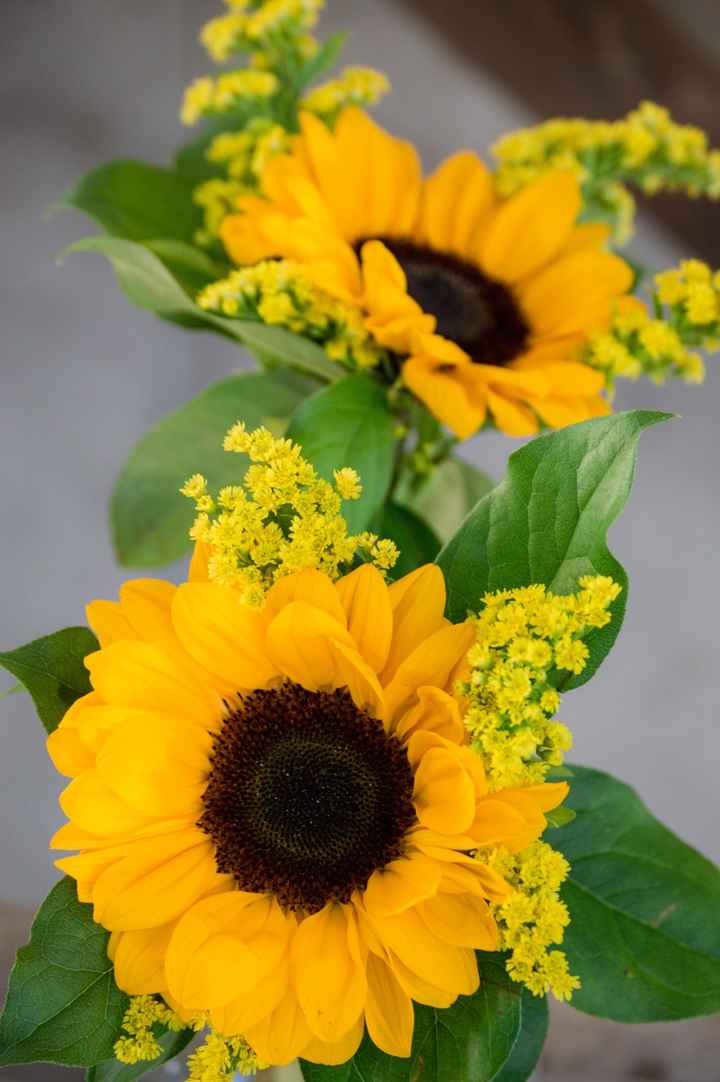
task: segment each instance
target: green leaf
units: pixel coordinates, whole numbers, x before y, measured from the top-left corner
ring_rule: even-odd
[[[123,1064],[114,1059],[107,1059],[90,1068],[86,1075],[86,1082],[132,1082],[146,1073],[154,1070],[179,1055],[187,1046],[195,1035],[195,1031],[191,1029],[184,1029],[179,1032],[166,1029],[158,1039],[163,1051],[162,1055],[151,1061],[144,1061],[134,1064]]]
[[[67,248],[66,252],[97,252],[107,257],[115,272],[121,288],[131,302],[167,320],[189,328],[215,331],[231,338],[276,364],[294,368],[327,381],[340,380],[344,374],[342,368],[330,361],[322,348],[315,343],[283,328],[251,321],[228,318],[200,309],[181,282],[192,289],[187,270],[197,273],[203,257],[198,255],[189,269],[187,252],[179,269],[178,262],[180,251],[177,245],[170,249],[167,244],[154,247],[163,253],[168,265],[148,246],[112,236],[94,236],[80,240]]]
[[[156,254],[186,292],[194,296],[208,284],[227,275],[230,269],[228,264],[220,262],[201,250],[187,243],[165,238],[145,242],[145,246]]]
[[[373,524],[373,529],[380,537],[392,539],[400,549],[400,557],[390,573],[397,579],[424,564],[434,560],[441,546],[440,540],[426,522],[410,509],[393,503],[386,503]]]
[[[611,575],[624,588],[612,607],[612,622],[586,638],[590,654],[584,673],[565,679],[563,687],[576,687],[588,680],[610,650],[621,625],[627,598],[627,575],[607,547],[607,531],[627,502],[635,471],[637,440],[644,429],[670,417],[660,412],[634,411],[584,422],[538,438],[511,455],[505,480],[481,500],[437,558],[448,588],[448,616],[456,621],[479,609],[484,592],[542,583],[559,594],[573,591],[580,577],[587,574]]]
[[[192,201],[193,182],[178,172],[134,160],[122,160],[105,164],[86,175],[61,197],[60,206],[77,208],[96,220],[111,235],[133,241],[144,241],[159,238],[169,238],[190,243],[202,221],[201,209]]]
[[[6,1003],[0,1022],[0,1066],[40,1061],[76,1066],[90,1066],[111,1057],[128,1001],[115,985],[112,965],[107,956],[108,933],[92,920],[92,906],[77,901],[75,882],[66,877],[53,888],[39,910],[32,927],[29,944],[19,950],[10,978]]]
[[[16,678],[31,695],[41,721],[48,733],[53,731],[74,701],[91,690],[88,673],[84,666],[84,658],[99,648],[95,637],[86,627],[70,627],[33,641],[14,650],[0,653],[0,664]]]
[[[0,700],[10,697],[12,695],[25,692],[27,689],[21,683],[17,683],[0,692]]]
[[[320,390],[300,404],[291,419],[287,435],[302,446],[304,455],[325,479],[332,480],[334,469],[353,466],[360,475],[363,490],[360,499],[343,503],[343,512],[352,533],[364,530],[383,504],[391,481],[395,449],[394,426],[386,394],[381,385],[367,375],[355,375]]]
[[[605,773],[572,764],[574,775],[567,804],[576,812],[576,820],[553,837],[553,845],[561,850],[571,863],[571,874],[562,893],[572,916],[563,944],[571,970],[582,979],[582,988],[573,994],[572,1006],[587,1013],[630,1023],[688,1018],[720,1011],[720,870],[657,821],[630,787]]]
[[[302,88],[334,65],[343,49],[348,37],[347,33],[335,33],[327,38],[315,54],[304,67],[298,80],[298,84]]]
[[[533,1071],[541,1052],[547,1029],[547,1007],[545,999],[537,999],[508,978],[502,956],[478,954],[481,977],[480,989],[472,997],[460,997],[452,1007],[442,1010],[415,1005],[415,1031],[411,1058],[399,1059],[383,1054],[366,1036],[353,1060],[338,1067],[326,1067],[301,1061],[304,1082],[458,1082],[525,1082]]]
[[[442,542],[447,542],[457,530],[462,521],[475,504],[493,488],[493,482],[486,474],[462,459],[451,457],[437,467],[423,485],[413,493],[401,488],[396,501],[418,513],[429,524]]]
[[[165,417],[142,438],[131,453],[115,485],[111,506],[112,533],[118,560],[125,566],[150,567],[171,562],[189,551],[191,543],[187,534],[195,514],[192,502],[180,494],[179,489],[192,474],[199,472],[206,477],[211,488],[240,483],[248,464],[245,456],[230,454],[222,450],[225,432],[237,421],[244,420],[249,429],[264,424],[276,432],[282,432],[290,414],[315,385],[293,373],[283,371],[237,375],[217,382],[181,408]]]

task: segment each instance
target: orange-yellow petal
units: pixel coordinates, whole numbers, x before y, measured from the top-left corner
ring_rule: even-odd
[[[581,206],[580,186],[577,178],[569,172],[547,173],[501,205],[497,211],[481,243],[478,255],[482,267],[491,276],[507,283],[515,283],[536,271],[559,253],[568,240]]]
[[[411,1051],[414,1022],[414,1011],[412,1001],[387,963],[374,955],[369,955],[367,969],[368,989],[365,1010],[365,1017],[369,1035],[373,1041],[381,1050],[390,1055],[400,1057],[408,1057]]]
[[[323,909],[301,921],[292,945],[292,954],[298,1000],[314,1035],[323,1041],[334,1043],[341,1040],[356,1023],[364,1004],[367,988],[365,969],[360,953],[356,919],[351,907],[330,902]]]
[[[377,673],[381,672],[386,664],[393,633],[393,613],[388,588],[383,577],[375,566],[365,564],[338,580],[336,588],[346,615],[348,629],[368,665]]]
[[[234,690],[264,687],[278,672],[265,651],[262,618],[258,610],[241,603],[237,593],[232,588],[215,583],[187,583],[178,588],[173,604],[172,614],[174,627],[183,646],[196,662]]]

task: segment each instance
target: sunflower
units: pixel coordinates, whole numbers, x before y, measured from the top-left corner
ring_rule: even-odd
[[[313,115],[301,114],[301,131],[291,152],[272,159],[264,172],[261,195],[240,197],[237,212],[225,218],[220,233],[231,258],[243,265],[278,256],[304,263],[318,288],[361,309],[375,341],[403,358],[402,380],[459,438],[468,438],[491,416],[497,426],[509,435],[533,434],[541,424],[557,428],[608,412],[601,374],[576,359],[589,333],[608,326],[616,299],[628,291],[634,276],[626,263],[603,248],[608,232],[602,225],[576,223],[582,202],[577,177],[567,171],[546,175],[509,200],[496,197],[492,174],[471,151],[453,155],[425,180],[415,148],[380,129],[358,108],[344,109],[333,133]]]
[[[445,591],[441,570],[428,565],[388,586],[380,571],[367,564],[334,581],[321,570],[300,571],[278,580],[258,607],[243,603],[235,588],[209,581],[201,549],[187,581],[178,587],[154,579],[128,582],[116,602],[94,601],[87,612],[102,647],[86,659],[94,690],[74,704],[48,742],[56,768],[72,778],[60,800],[69,821],[54,835],[53,848],[80,851],[56,863],[76,880],[80,900],[93,903],[95,920],[111,931],[110,950],[118,985],[132,995],[159,994],[185,1019],[201,1013],[221,1036],[243,1035],[263,1060],[280,1065],[300,1056],[331,1065],[352,1057],[365,1031],[388,1054],[409,1056],[413,1029],[413,1001],[443,1008],[479,986],[475,950],[496,950],[499,936],[489,904],[507,898],[511,887],[475,851],[498,844],[517,852],[538,838],[547,824],[544,813],[565,798],[565,784],[546,784],[490,792],[479,757],[469,748],[455,689],[475,633],[470,622],[454,625],[444,619]]]

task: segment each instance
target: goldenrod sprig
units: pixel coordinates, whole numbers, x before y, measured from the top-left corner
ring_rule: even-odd
[[[616,243],[624,243],[632,233],[635,201],[625,185],[631,185],[650,195],[665,191],[681,191],[693,197],[702,195],[712,199],[720,199],[720,150],[710,149],[706,134],[697,127],[677,124],[666,109],[650,102],[644,102],[624,118],[615,122],[560,118],[509,134],[498,141],[492,149],[498,160],[497,186],[503,196],[511,195],[546,171],[569,169],[581,178],[584,198],[583,216],[586,220],[607,221],[612,228]]]
[[[701,348],[708,352],[716,352],[720,344],[720,272],[715,273],[700,260],[685,260],[678,266],[655,275],[650,293],[650,310],[638,299],[629,298],[620,305],[608,330],[591,335],[582,360],[604,372],[610,388],[617,377],[636,379],[643,374],[659,384],[670,378],[678,378],[691,383],[703,382],[705,371],[703,359],[694,349]]]
[[[234,271],[227,277],[206,287],[196,299],[201,308],[217,311],[227,316],[258,320],[266,324],[282,326],[320,343],[330,358],[352,369],[375,368],[387,354],[374,342],[357,307],[332,297],[315,286],[302,266],[287,260],[272,260]]]
[[[283,576],[304,569],[319,569],[335,579],[358,558],[369,560],[382,570],[393,568],[399,553],[394,543],[367,532],[351,536],[341,511],[342,501],[359,499],[362,489],[359,476],[352,468],[335,469],[334,484],[321,479],[293,441],[274,437],[265,427],[248,432],[241,421],[228,430],[224,443],[225,451],[247,455],[251,462],[240,485],[225,486],[215,495],[209,492],[206,479],[198,473],[189,479],[180,491],[195,502],[197,515],[189,536],[207,546],[209,579],[236,587],[245,603],[261,605],[266,589]]]

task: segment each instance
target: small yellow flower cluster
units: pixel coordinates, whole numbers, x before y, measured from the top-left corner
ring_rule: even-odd
[[[267,324],[282,326],[321,344],[331,359],[348,367],[365,369],[375,367],[385,355],[368,332],[361,314],[356,307],[344,303],[315,287],[303,267],[291,261],[264,261],[254,266],[233,271],[228,277],[207,286],[198,296],[197,303],[202,308],[218,311],[227,316],[259,320]]]
[[[269,1065],[260,1062],[248,1043],[241,1037],[225,1038],[214,1032],[210,1032],[203,1043],[193,1054],[188,1057],[187,1064],[189,1070],[188,1082],[229,1082],[238,1073],[245,1076],[252,1075]]]
[[[686,330],[692,329],[703,338],[702,344],[709,349],[706,339],[716,340],[720,323],[720,272],[713,273],[708,264],[696,259],[682,261],[678,268],[665,271],[654,276],[658,300],[672,309],[676,318],[687,324]]]
[[[290,137],[288,132],[280,125],[265,117],[256,117],[251,120],[245,129],[239,132],[222,133],[214,138],[209,147],[206,156],[209,162],[224,165],[229,176],[244,183],[247,188],[251,189],[255,187],[269,160],[277,154],[285,152],[290,149]]]
[[[182,494],[194,500],[198,513],[191,531],[191,538],[209,546],[209,575],[212,580],[236,587],[247,604],[261,604],[267,588],[283,576],[303,569],[319,569],[335,579],[359,557],[370,560],[383,571],[391,568],[399,556],[395,544],[369,533],[351,536],[341,512],[341,501],[360,497],[360,479],[354,470],[346,467],[335,471],[333,484],[321,479],[302,455],[300,447],[287,439],[275,438],[265,427],[248,432],[242,422],[229,429],[224,442],[225,451],[245,454],[252,460],[241,484],[222,488],[216,497],[208,493],[207,482],[201,475],[193,475],[181,490]]]
[[[485,595],[483,611],[475,618],[476,642],[468,653],[469,677],[461,689],[466,699],[465,724],[471,736],[472,745],[482,758],[491,790],[541,782],[552,767],[562,765],[564,754],[571,746],[571,734],[565,726],[553,720],[561,701],[552,679],[558,669],[580,674],[587,663],[588,649],[582,639],[593,629],[605,626],[611,618],[609,607],[620,592],[620,586],[607,576],[586,576],[580,579],[578,592],[556,596],[541,585]]]
[[[345,68],[339,77],[314,88],[304,99],[301,104],[303,108],[320,116],[328,125],[332,125],[343,108],[352,105],[364,107],[374,105],[391,89],[389,81],[384,74],[372,68],[354,66]]]
[[[324,6],[324,0],[266,0],[253,3],[228,3],[232,10],[227,14],[214,19],[205,25],[201,33],[201,41],[215,62],[225,62],[234,52],[247,51],[269,45],[275,48],[288,36],[296,39],[316,24],[319,13]]]
[[[119,1037],[114,1046],[114,1055],[120,1063],[133,1064],[143,1061],[152,1061],[161,1055],[162,1049],[153,1030],[155,1025],[163,1025],[173,1030],[180,1030],[185,1026],[176,1014],[159,999],[151,995],[131,996],[128,1008],[123,1018],[122,1027],[128,1036]]]
[[[500,934],[500,949],[510,953],[505,966],[512,979],[526,986],[533,995],[541,996],[550,990],[559,1000],[569,1000],[574,990],[580,987],[580,980],[569,973],[567,959],[561,950],[551,949],[562,942],[569,919],[568,909],[559,897],[559,891],[569,872],[569,864],[562,855],[545,842],[539,840],[519,854],[512,854],[502,847],[489,852],[480,852],[477,857],[492,867],[515,889],[505,900],[492,906]]]
[[[214,177],[198,185],[193,192],[193,200],[203,211],[203,226],[195,232],[195,242],[202,247],[209,247],[216,242],[221,224],[225,217],[236,209],[237,199],[248,190],[246,186],[237,180],[220,177]]]
[[[720,151],[709,149],[706,134],[696,127],[676,124],[666,109],[650,102],[645,102],[621,120],[613,122],[560,118],[509,134],[497,142],[493,149],[499,163],[497,186],[502,195],[509,196],[524,187],[542,173],[558,169],[570,169],[578,175],[583,184],[584,218],[611,222],[618,244],[627,240],[632,230],[634,202],[624,183],[634,184],[648,194],[664,191],[682,191],[691,196],[704,195],[714,199],[720,198]]]
[[[712,352],[720,348],[720,272],[715,273],[703,262],[694,259],[684,261],[676,268],[667,270],[655,275],[652,293],[652,315],[638,299],[628,297],[621,302],[608,330],[591,336],[581,358],[584,362],[604,372],[610,387],[616,377],[635,379],[643,374],[659,384],[669,377],[676,377],[691,383],[702,383],[705,373],[703,359],[689,346]]]
[[[216,78],[207,76],[197,79],[186,89],[180,115],[182,123],[186,125],[194,125],[201,117],[214,113],[219,113],[230,110],[241,102],[250,104],[257,103],[259,107],[279,89],[279,80],[273,72],[248,69],[241,69],[235,71],[223,73]]]
[[[202,246],[210,246],[216,242],[221,224],[226,215],[236,210],[238,197],[257,189],[259,180],[270,158],[289,149],[290,136],[286,129],[265,115],[252,118],[242,131],[221,133],[213,139],[206,153],[207,161],[224,169],[226,176],[212,177],[194,189],[193,200],[203,211],[203,227],[196,232],[195,241]]]

